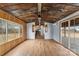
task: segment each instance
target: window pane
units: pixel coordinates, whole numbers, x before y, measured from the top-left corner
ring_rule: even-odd
[[[17,38],[20,37],[20,25],[19,25],[15,23],[8,23],[8,40],[12,40]]]
[[[15,28],[17,37],[18,39],[21,35],[20,33],[21,29],[21,26],[19,25],[15,25]]]
[[[79,54],[79,19],[74,19],[76,20],[71,20],[70,23],[70,49],[78,54]]]
[[[0,20],[0,44],[5,43],[8,41],[16,39],[20,37],[21,37],[22,33],[22,26],[16,23],[10,21]]]
[[[4,43],[6,40],[6,22],[2,20],[0,20],[0,44]]]
[[[64,38],[64,23],[61,23],[61,40],[63,40]],[[61,42],[62,42],[63,41],[61,41]]]
[[[62,44],[66,47],[68,47],[68,42],[69,36],[68,38],[69,31],[68,24],[68,20],[66,23],[65,21],[62,25]]]
[[[74,46],[75,38],[75,24],[74,20],[70,20],[70,49],[73,50],[74,50]]]
[[[75,22],[75,44],[74,42],[76,51],[79,55],[79,19],[76,19]]]

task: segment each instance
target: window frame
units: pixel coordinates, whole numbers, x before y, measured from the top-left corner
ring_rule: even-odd
[[[5,41],[1,43],[0,44],[0,45],[4,44],[10,41],[15,40],[23,36],[23,25],[20,24],[12,21],[1,18],[0,19],[1,20],[2,20],[6,22],[5,29],[6,31],[5,36],[6,34]],[[19,30],[18,35],[20,36],[18,36],[14,39],[12,39],[8,40],[8,23],[11,24],[12,23],[13,24],[17,24],[15,25],[19,26]],[[21,34],[21,32],[22,32],[22,33]]]

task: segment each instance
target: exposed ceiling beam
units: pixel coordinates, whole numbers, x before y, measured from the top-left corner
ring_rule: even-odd
[[[41,3],[38,3],[38,22],[40,26],[41,24],[41,7],[42,7]]]
[[[41,12],[42,3],[41,5],[41,3],[38,3],[38,12],[42,13]]]

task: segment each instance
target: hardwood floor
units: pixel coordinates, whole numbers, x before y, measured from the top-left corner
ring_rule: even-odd
[[[58,43],[53,40],[45,40],[41,39],[38,39],[34,40],[27,40],[21,44],[19,45],[15,48],[6,54],[5,56],[78,56],[75,54],[69,50],[65,48]]]

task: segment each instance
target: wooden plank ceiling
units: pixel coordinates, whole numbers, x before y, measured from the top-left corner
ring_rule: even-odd
[[[0,9],[1,9],[13,15],[22,20],[26,22],[30,22],[38,20],[38,4],[36,3],[0,3]],[[42,6],[41,12],[41,16],[42,20],[50,22],[52,22],[52,23],[57,21],[75,12],[79,10],[79,7],[71,4],[67,4],[53,3],[43,3]]]

